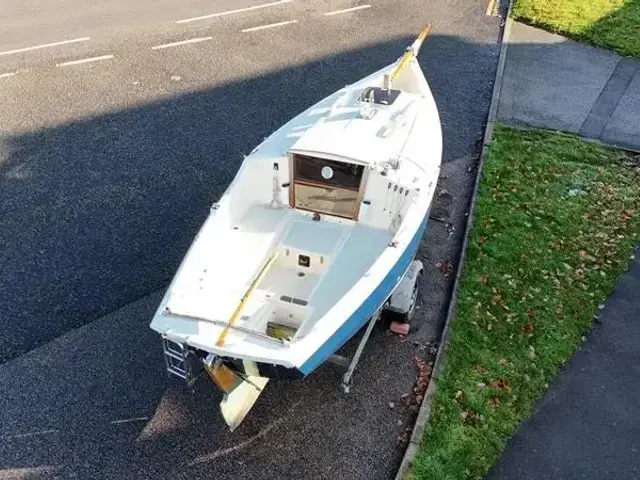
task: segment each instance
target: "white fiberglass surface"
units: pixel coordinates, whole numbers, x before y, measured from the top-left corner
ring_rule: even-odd
[[[228,319],[255,273],[262,265],[289,213],[286,209],[273,209],[257,206],[249,209],[246,215],[235,225],[214,226],[205,230],[198,240],[197,248],[191,252],[177,282],[173,287],[168,305],[169,310],[175,313],[222,320]]]
[[[305,333],[312,329],[316,322],[347,293],[356,282],[361,279],[380,256],[389,243],[391,237],[388,231],[357,224],[353,228],[346,242],[339,251],[326,272],[318,283],[310,300],[313,310],[310,317],[302,327],[300,333]]]
[[[219,278],[227,285],[233,285],[239,282],[241,287],[256,270],[260,268],[282,225],[286,222],[287,210],[256,206],[249,209],[246,215],[227,232],[221,232],[220,238],[212,238],[210,246],[211,256],[211,267],[224,268],[224,275],[220,275],[221,271],[212,272],[212,276]]]

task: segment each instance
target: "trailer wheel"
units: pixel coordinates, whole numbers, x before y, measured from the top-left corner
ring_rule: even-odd
[[[420,271],[415,280],[414,284],[413,284],[409,309],[404,313],[402,315],[402,320],[407,323],[410,323],[414,320],[416,307],[418,303],[419,295],[419,286],[420,280],[422,276],[422,271]]]

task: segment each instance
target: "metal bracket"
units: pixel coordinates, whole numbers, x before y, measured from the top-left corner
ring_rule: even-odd
[[[166,365],[167,373],[180,378],[184,380],[189,388],[193,385],[203,373],[204,369],[199,359],[184,345],[169,339],[163,336],[162,339],[163,349]]]
[[[353,374],[358,364],[362,353],[369,339],[376,322],[381,318],[383,310],[387,308],[398,288],[404,281],[407,285],[415,283],[416,278],[423,268],[422,262],[414,260],[409,266],[403,275],[400,279],[399,284],[394,291],[385,304],[379,308],[371,318],[354,354],[351,360],[343,356],[334,354],[327,360],[336,365],[347,367],[347,369],[342,378],[341,383],[344,393],[350,393]]]
[[[351,382],[353,374],[372,331],[375,324],[379,319],[381,314],[381,308],[372,316],[366,330],[359,344],[353,357],[352,358],[342,379],[342,386],[344,393],[350,393]]]

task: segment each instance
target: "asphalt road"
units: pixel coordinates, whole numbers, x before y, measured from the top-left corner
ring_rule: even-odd
[[[425,343],[436,339],[450,281],[434,265],[444,257],[455,261],[476,151],[486,117],[497,58],[500,19],[485,15],[486,5],[468,0],[454,2],[380,1],[358,11],[329,16],[323,13],[357,6],[357,2],[306,0],[180,24],[174,21],[244,7],[236,2],[159,2],[145,8],[142,2],[103,2],[84,9],[67,1],[68,9],[35,5],[30,16],[15,2],[9,5],[8,31],[0,34],[0,218],[0,477],[207,478],[387,478],[394,472],[403,450],[397,439],[411,423],[413,412],[401,405],[402,394],[410,391],[415,376],[414,353],[425,354]],[[444,131],[445,164],[438,210],[445,223],[433,221],[420,253],[427,266],[423,322],[405,342],[377,330],[355,376],[355,393],[345,397],[339,388],[340,369],[327,365],[303,382],[272,382],[241,427],[230,436],[218,415],[217,394],[209,384],[198,385],[194,394],[167,383],[158,339],[147,326],[161,295],[211,205],[233,177],[245,153],[286,120],[333,91],[396,59],[426,22],[435,26],[419,57],[438,102]],[[1,53],[86,36],[89,40],[11,53]],[[244,31],[255,27],[296,20],[276,28]],[[175,42],[194,39],[198,42],[153,49]]]
[[[189,0],[176,1],[172,0],[96,0],[89,2],[78,0],[57,0],[53,2],[38,0],[4,0],[0,9],[3,20],[3,28],[0,32],[0,44],[2,51],[28,48],[34,46],[89,37],[95,43],[104,43],[105,39],[129,37],[161,32],[170,32],[173,24],[180,21],[184,24],[210,22],[215,16],[208,19],[197,19],[203,16],[226,13],[219,18],[227,17],[230,11],[253,9],[258,12],[267,3],[266,9],[274,9],[281,13],[290,12],[295,8],[303,7],[306,2],[294,2],[290,0]],[[243,11],[234,15],[243,15]]]

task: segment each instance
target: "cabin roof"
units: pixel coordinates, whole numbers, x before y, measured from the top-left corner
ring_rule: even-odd
[[[395,122],[397,114],[406,109],[416,97],[410,94],[402,93],[392,106],[374,105],[375,114],[370,118],[364,118],[360,112],[362,107],[354,94],[345,105],[329,109],[329,114],[307,130],[290,148],[290,152],[309,154],[366,165],[384,162],[401,153],[405,140],[405,135],[397,135],[401,131],[411,127],[415,113],[409,113],[405,121]],[[394,131],[388,132],[389,126],[395,126]]]

